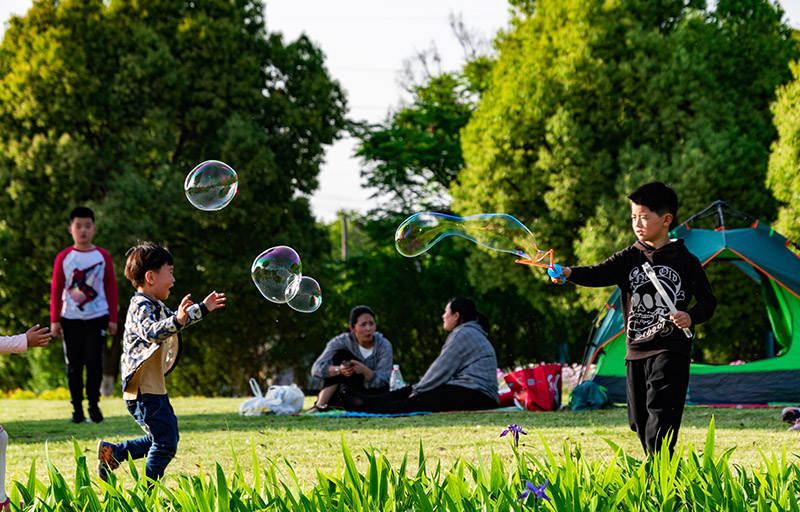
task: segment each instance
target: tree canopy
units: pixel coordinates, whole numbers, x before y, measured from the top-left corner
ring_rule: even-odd
[[[279,34],[267,34],[261,0],[203,0],[189,3],[177,0],[112,1],[92,0],[38,0],[25,17],[13,18],[0,47],[0,187],[7,192],[0,197],[4,217],[0,230],[3,247],[0,325],[16,332],[33,323],[48,324],[49,283],[55,253],[72,243],[66,230],[68,212],[79,203],[94,208],[98,230],[95,243],[109,250],[116,265],[123,319],[132,289],[122,275],[126,250],[141,239],[166,244],[175,257],[176,284],[169,302],[191,292],[197,301],[214,289],[228,293],[228,307],[185,334],[184,362],[176,369],[175,391],[214,394],[222,389],[245,388],[247,379],[275,363],[288,364],[302,358],[303,337],[298,333],[296,313],[287,308],[268,307],[249,277],[250,264],[259,253],[274,245],[291,245],[299,252],[309,275],[322,268],[320,258],[328,249],[326,237],[315,224],[306,198],[315,188],[325,145],[333,142],[344,125],[345,95],[325,69],[323,53],[305,37],[286,44]],[[217,212],[199,212],[183,197],[182,184],[187,172],[208,158],[225,161],[239,173],[239,193],[229,207]],[[57,347],[42,356],[41,369],[53,379],[60,378],[62,365]]]
[[[798,238],[798,86],[800,46],[771,0],[719,0],[709,8],[703,0],[511,0],[512,22],[494,41],[496,57],[472,55],[462,69],[428,76],[410,89],[412,101],[393,112],[385,123],[369,126],[346,120],[346,96],[325,67],[324,53],[304,36],[290,42],[266,29],[261,0],[111,0],[37,0],[26,16],[13,19],[0,48],[0,224],[0,330],[20,332],[34,323],[47,324],[51,268],[57,252],[72,243],[66,229],[68,211],[80,203],[96,210],[98,231],[94,241],[111,252],[120,284],[120,312],[124,315],[132,290],[122,276],[126,250],[141,239],[166,244],[174,254],[176,282],[168,306],[190,291],[196,301],[214,289],[228,293],[228,307],[184,333],[185,355],[169,385],[177,393],[217,394],[244,390],[248,378],[286,368],[307,369],[327,340],[346,327],[347,311],[359,303],[371,305],[409,380],[422,374],[444,341],[440,315],[449,297],[471,296],[492,321],[491,335],[501,366],[555,358],[569,342],[572,360],[578,359],[593,315],[610,291],[552,286],[542,270],[516,265],[505,255],[483,251],[467,241],[449,239],[419,258],[406,259],[394,251],[392,233],[405,217],[424,208],[465,215],[495,212],[511,213],[532,230],[542,250],[553,248],[559,264],[596,264],[631,242],[627,193],[655,178],[674,186],[680,197],[679,221],[718,199],[776,225],[788,235]],[[307,197],[315,191],[324,150],[347,126],[359,138],[364,178],[384,199],[380,209],[366,216],[350,216],[350,256],[344,260],[334,248],[342,233],[339,223],[324,226],[313,221]],[[738,286],[727,271],[707,268],[717,294],[728,299],[698,337],[711,360],[758,357],[766,319],[742,325],[738,318],[762,306],[759,293]],[[304,272],[322,284],[324,306],[310,316],[266,302],[253,285],[248,271],[255,256],[274,245],[291,245],[302,256]],[[208,158],[225,161],[239,173],[239,193],[228,207],[218,212],[199,212],[183,196],[182,183],[189,170]],[[27,383],[40,390],[62,381],[61,352],[53,347],[21,358],[0,358],[0,389]],[[118,362],[119,338],[109,353]]]

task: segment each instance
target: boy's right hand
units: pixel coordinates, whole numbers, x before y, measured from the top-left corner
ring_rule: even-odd
[[[60,322],[52,322],[51,325],[50,329],[53,337],[57,338],[61,338],[62,336],[62,328]]]
[[[52,336],[47,327],[39,328],[39,324],[36,324],[27,331],[26,332],[27,347],[43,347],[48,345],[48,343]]]
[[[552,282],[557,284],[561,284],[565,283],[568,278],[570,277],[571,273],[571,269],[568,267],[561,267],[561,273],[560,277],[554,278],[556,277],[551,277]]]
[[[181,325],[185,324],[188,319],[187,309],[194,303],[190,300],[191,294],[187,294],[187,295],[183,297],[177,311],[176,316],[177,321]]]

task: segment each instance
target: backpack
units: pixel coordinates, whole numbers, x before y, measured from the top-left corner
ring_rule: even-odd
[[[570,394],[570,408],[574,411],[599,409],[611,404],[607,394],[607,389],[591,380],[586,380],[574,388]]]

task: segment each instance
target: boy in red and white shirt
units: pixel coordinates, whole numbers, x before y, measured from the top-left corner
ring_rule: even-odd
[[[56,257],[51,287],[51,329],[53,336],[63,339],[67,376],[73,410],[72,423],[82,423],[86,420],[82,409],[83,389],[83,368],[86,367],[86,393],[89,415],[92,421],[99,423],[103,421],[103,416],[98,406],[102,376],[102,357],[107,335],[114,335],[117,330],[118,302],[117,286],[112,259],[107,251],[91,243],[96,230],[93,211],[86,207],[76,207],[70,214],[69,230],[75,244],[61,252]]]

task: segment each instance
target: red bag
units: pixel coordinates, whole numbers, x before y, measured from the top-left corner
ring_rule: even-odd
[[[551,411],[559,409],[561,404],[561,390],[562,386],[561,375],[561,364],[546,364],[531,368],[527,368],[506,374],[504,378],[514,396],[515,401],[523,408],[530,411]]]
[[[514,405],[514,396],[513,392],[509,391],[500,392],[498,397],[499,401],[499,407],[509,407]]]

